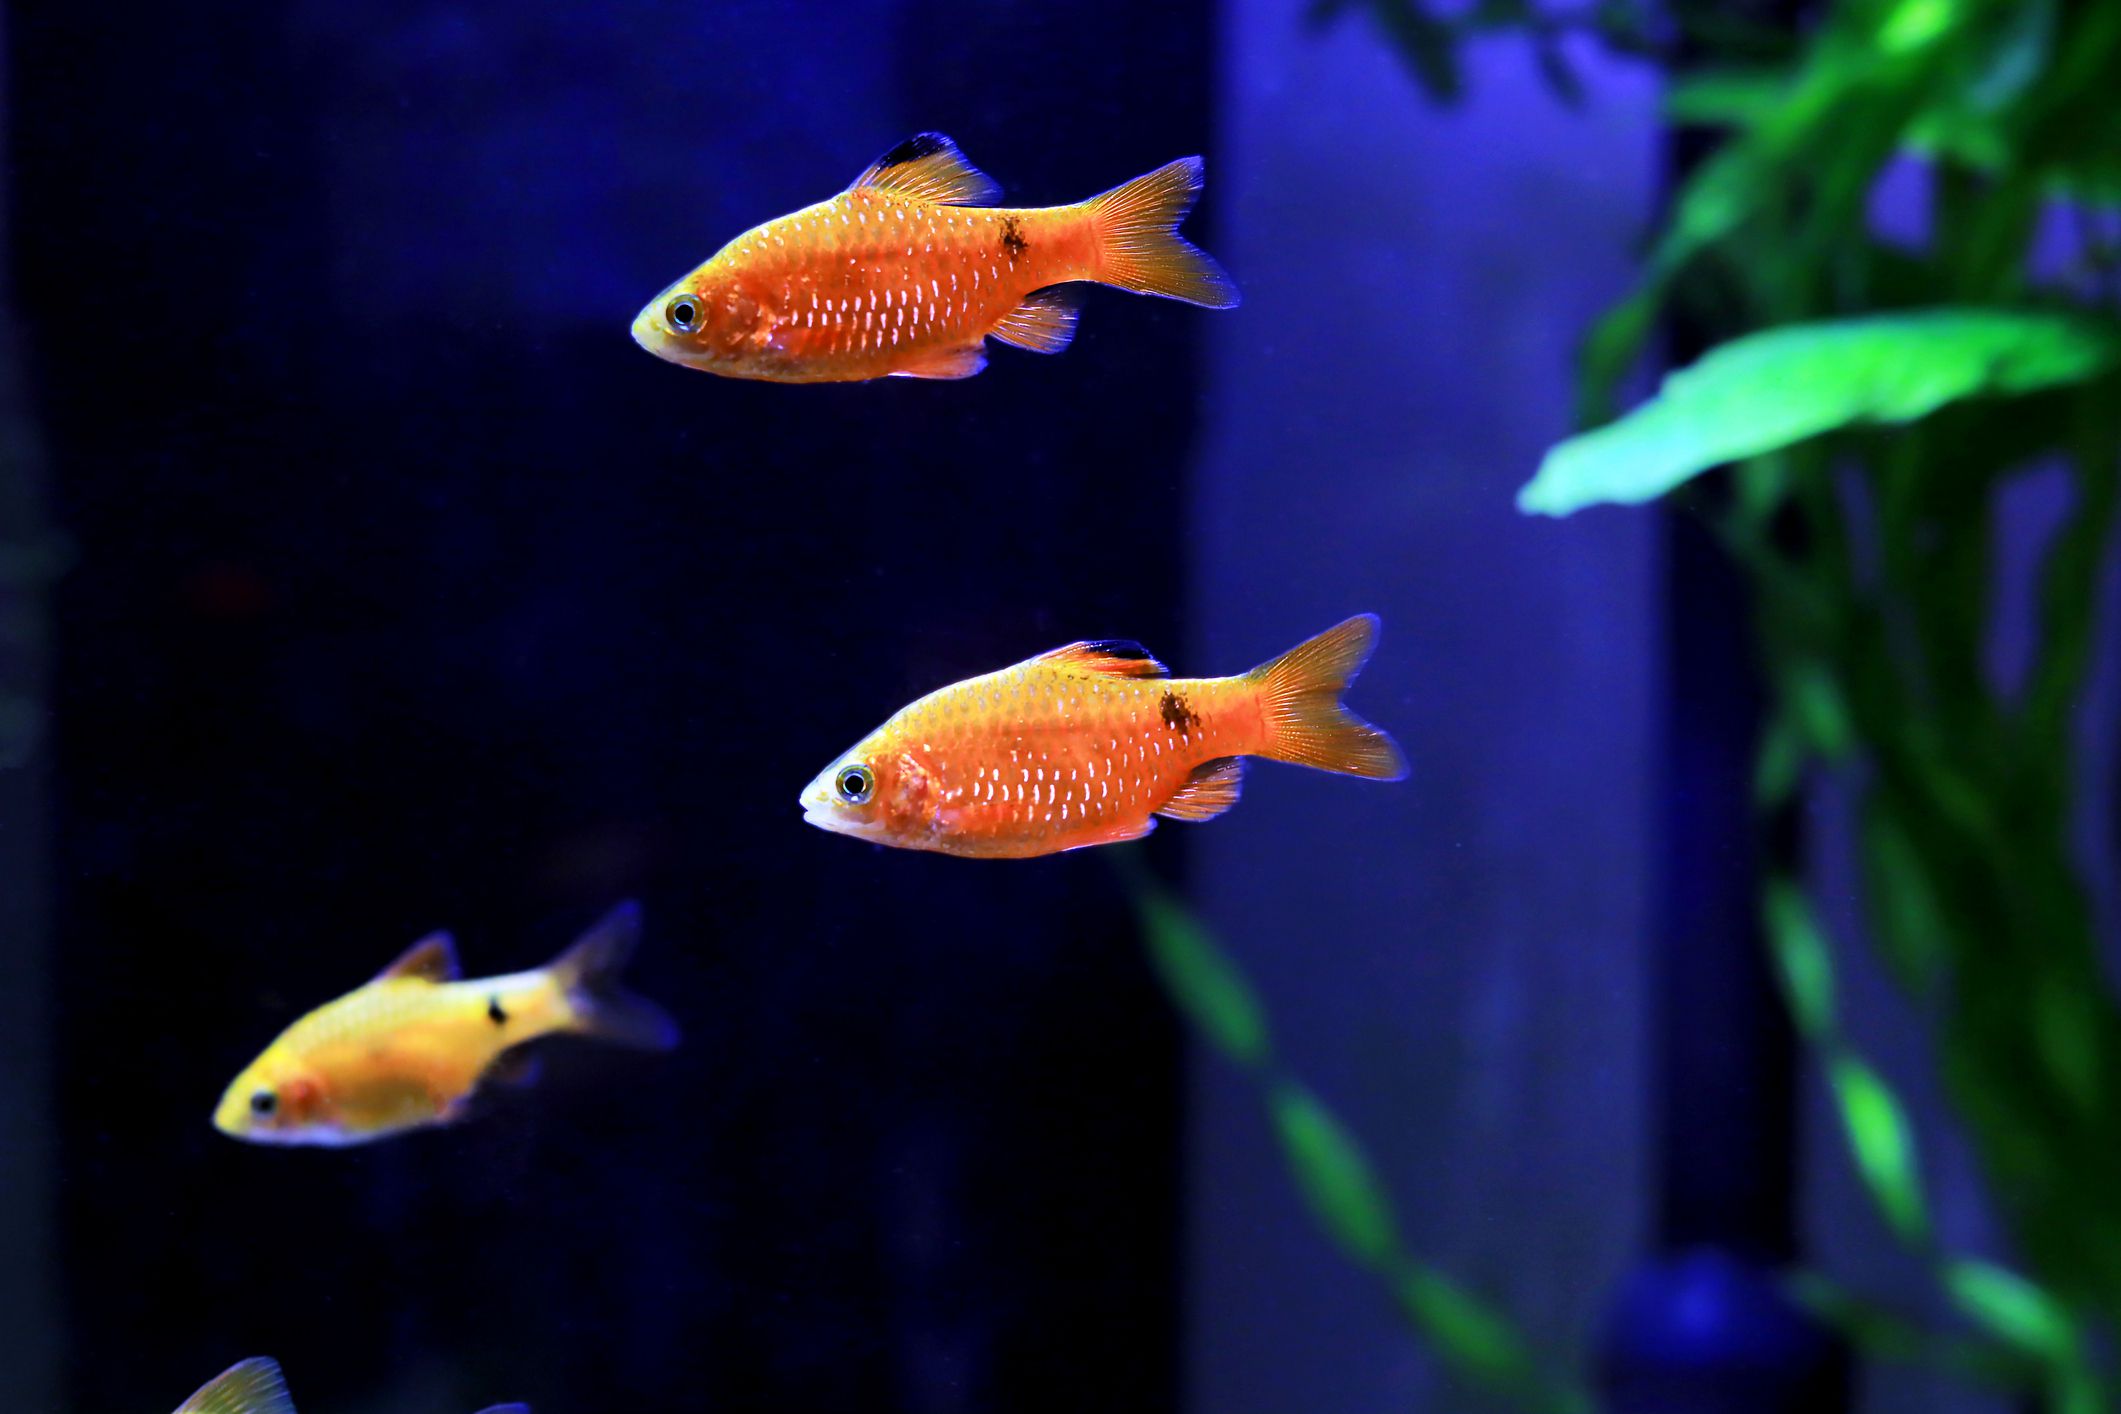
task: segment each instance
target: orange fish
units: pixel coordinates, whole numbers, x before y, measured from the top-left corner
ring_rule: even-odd
[[[1153,829],[1158,815],[1192,822],[1214,818],[1237,803],[1246,755],[1376,779],[1403,779],[1405,764],[1390,737],[1346,711],[1339,698],[1372,653],[1379,620],[1367,614],[1344,622],[1243,676],[1177,680],[1136,642],[1117,640],[1073,643],[1002,670],[938,690],[910,704],[815,778],[800,798],[810,824],[882,844],[975,857],[1026,857],[1138,838]]]
[[[466,1117],[476,1090],[490,1081],[521,1082],[531,1077],[529,1058],[515,1048],[550,1034],[578,1034],[650,1049],[666,1049],[676,1043],[676,1025],[652,1004],[617,987],[616,976],[637,945],[640,911],[630,903],[619,906],[547,967],[499,977],[462,980],[450,935],[438,933],[420,941],[370,982],[298,1019],[228,1086],[214,1114],[214,1126],[232,1137],[261,1144],[347,1146]]]
[[[888,376],[952,379],[970,377],[984,368],[986,337],[1039,353],[1059,353],[1074,336],[1079,306],[1061,284],[1090,281],[1215,308],[1236,306],[1237,290],[1214,261],[1175,233],[1202,189],[1202,161],[1187,157],[1080,204],[1040,208],[993,208],[1000,189],[941,134],[923,133],[886,152],[839,195],[748,231],[648,303],[632,325],[634,339],[658,358],[728,376],[790,383],[856,381]]]

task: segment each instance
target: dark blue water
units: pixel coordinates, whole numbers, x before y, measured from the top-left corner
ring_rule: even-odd
[[[1269,1001],[1278,1048],[1367,1142],[1414,1250],[1513,1314],[1544,1359],[1587,1363],[1661,1222],[1657,927],[1670,697],[1662,530],[1646,515],[1528,522],[1510,498],[1569,420],[1574,340],[1626,281],[1661,180],[1656,96],[1646,75],[1604,65],[1587,112],[1560,104],[1521,51],[1480,50],[1472,103],[1435,110],[1367,25],[1314,32],[1289,4],[613,4],[574,11],[423,3],[101,8],[27,0],[9,12],[9,221],[18,377],[10,516],[44,522],[66,563],[47,600],[8,586],[43,638],[41,737],[5,785],[0,1364],[18,1410],[161,1410],[241,1356],[276,1356],[304,1413],[467,1411],[508,1398],[564,1411],[1481,1410],[1304,1213],[1248,1081],[1191,1043],[1145,960],[1122,879],[1096,851],[1007,864],[880,850],[803,826],[795,795],[834,754],[921,692],[1077,638],[1137,638],[1184,674],[1236,673],[1355,611],[1384,616],[1383,646],[1352,700],[1407,748],[1413,779],[1393,787],[1262,765],[1227,819],[1158,831],[1146,862],[1185,888]],[[835,192],[880,150],[940,129],[1024,205],[1078,200],[1181,154],[1207,157],[1207,195],[1187,226],[1245,292],[1230,314],[1094,290],[1073,347],[1050,360],[1005,349],[972,381],[787,388],[725,381],[649,359],[626,336],[639,303],[743,228]],[[457,1127],[336,1153],[243,1147],[207,1125],[221,1086],[283,1026],[443,927],[474,974],[534,966],[622,897],[646,909],[634,984],[678,1017],[686,1042],[669,1057],[555,1048],[543,1082]],[[1868,1224],[1820,1106],[1783,1062],[1731,1082],[1772,1110],[1765,1202],[1890,1294],[1927,1292]],[[1987,1409],[1911,1375],[1877,1409]],[[1877,988],[1863,1009],[1889,1048],[1913,1026]],[[1941,1186],[1982,1224],[1965,1161],[1946,1154]]]

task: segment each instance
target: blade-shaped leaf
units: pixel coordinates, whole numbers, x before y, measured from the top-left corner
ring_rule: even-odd
[[[1634,504],[1657,498],[1711,467],[1788,446],[1820,434],[1855,425],[1908,422],[1964,397],[2025,392],[2086,379],[2121,359],[2121,341],[2109,325],[2047,312],[1970,308],[1945,308],[1782,327],[1732,340],[1667,378],[1657,397],[1609,425],[1567,440],[1548,451],[1536,477],[1518,495],[1521,511],[1560,516],[1597,503]]]
[[[1307,1202],[1331,1238],[1352,1259],[1365,1266],[1381,1267],[1393,1257],[1397,1247],[1397,1227],[1386,1193],[1358,1143],[1307,1089],[1291,1081],[1275,1085],[1267,1102],[1286,1159]]]
[[[1851,1056],[1842,1056],[1832,1064],[1830,1076],[1857,1164],[1872,1195],[1896,1233],[1912,1244],[1923,1243],[1928,1231],[1926,1210],[1911,1133],[1902,1107],[1880,1077],[1863,1062]]]
[[[1776,878],[1767,884],[1764,902],[1766,928],[1793,1016],[1801,1033],[1816,1044],[1831,1035],[1835,1022],[1835,981],[1833,961],[1826,942],[1799,887],[1787,878]]]
[[[1250,1069],[1264,1061],[1269,1050],[1268,1029],[1262,1008],[1248,980],[1191,913],[1157,888],[1139,890],[1137,897],[1151,960],[1170,997],[1200,1034],[1233,1062]]]
[[[1588,1411],[1590,1403],[1574,1390],[1548,1382],[1518,1331],[1495,1310],[1439,1272],[1415,1264],[1392,1276],[1393,1293],[1406,1317],[1424,1333],[1439,1354],[1466,1380],[1515,1397],[1523,1405],[1556,1411]]]
[[[1947,1263],[1943,1272],[1944,1283],[1955,1304],[1971,1319],[2008,1344],[2047,1361],[2067,1365],[2080,1358],[2075,1325],[2067,1309],[2041,1289],[2006,1269],[1979,1260],[1963,1259]]]

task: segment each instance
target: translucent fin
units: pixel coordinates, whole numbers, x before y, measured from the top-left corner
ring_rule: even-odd
[[[415,943],[380,973],[376,980],[414,978],[440,983],[458,980],[461,974],[452,936],[446,932],[435,932]]]
[[[1225,757],[1208,761],[1196,768],[1185,783],[1154,813],[1173,819],[1195,822],[1211,819],[1232,808],[1240,798],[1244,767],[1241,757]]]
[[[1109,639],[1075,642],[1038,655],[1027,661],[1124,677],[1151,678],[1168,676],[1168,669],[1140,644],[1131,640]]]
[[[1072,295],[1058,288],[1036,291],[1002,319],[991,332],[993,337],[1004,343],[1036,353],[1055,354],[1064,350],[1074,338],[1081,307]]]
[[[1215,308],[1234,308],[1240,301],[1234,284],[1213,259],[1178,235],[1176,228],[1193,206],[1202,186],[1203,164],[1198,157],[1181,159],[1094,198],[1085,204],[1096,232],[1100,261],[1096,279],[1119,288]]]
[[[893,147],[865,169],[852,185],[888,191],[915,199],[947,205],[974,206],[992,204],[1000,195],[1000,186],[969,163],[950,138],[939,133],[923,132]]]
[[[918,360],[893,370],[889,376],[935,379],[960,379],[972,377],[982,371],[987,363],[987,355],[979,345],[969,347],[940,350],[921,355]]]
[[[1376,615],[1356,615],[1247,674],[1257,686],[1268,738],[1260,756],[1335,772],[1386,780],[1401,780],[1406,774],[1405,762],[1390,737],[1347,711],[1338,699],[1371,655],[1379,626]]]
[[[479,1085],[495,1084],[512,1088],[527,1088],[535,1084],[542,1075],[542,1057],[528,1050],[512,1049],[503,1052],[489,1064],[479,1078]]]
[[[259,1357],[242,1361],[202,1387],[180,1406],[175,1414],[295,1414],[279,1365],[271,1359]]]
[[[1152,816],[1144,819],[1137,825],[1124,825],[1116,826],[1104,833],[1066,846],[1058,852],[1068,852],[1074,850],[1137,840],[1150,834],[1156,827],[1158,821]]]
[[[631,901],[618,905],[546,969],[565,996],[572,1013],[571,1031],[645,1049],[667,1050],[677,1045],[678,1031],[674,1021],[656,1005],[619,987],[616,979],[638,944],[641,910]]]

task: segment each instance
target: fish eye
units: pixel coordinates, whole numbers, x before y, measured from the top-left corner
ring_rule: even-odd
[[[666,306],[666,320],[675,331],[686,334],[698,332],[701,326],[701,309],[697,296],[687,293],[673,297]]]
[[[842,770],[836,778],[836,787],[842,799],[851,804],[866,804],[873,794],[874,778],[868,767],[861,765],[853,765]]]
[[[250,1099],[250,1107],[253,1114],[262,1117],[269,1117],[276,1112],[278,1101],[274,1091],[262,1089],[255,1092]]]

